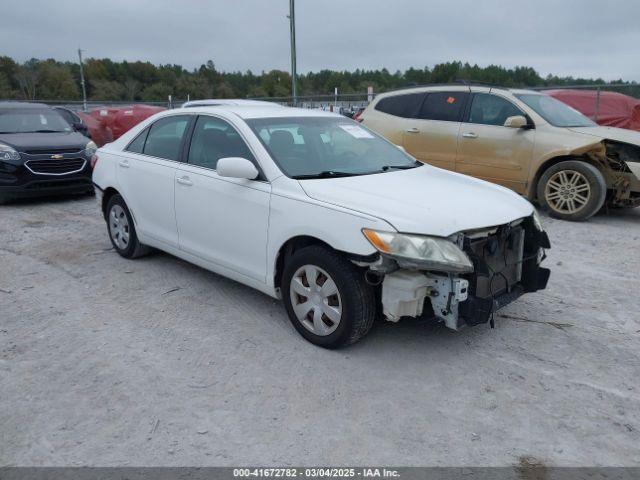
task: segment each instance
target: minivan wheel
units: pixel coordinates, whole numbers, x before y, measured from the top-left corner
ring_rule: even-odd
[[[540,204],[551,216],[565,220],[576,221],[586,220],[599,211],[605,202],[606,194],[606,185],[603,175],[595,166],[582,161],[577,160],[573,161],[563,161],[547,169],[540,179],[537,186],[537,197]]]
[[[363,276],[354,265],[336,252],[324,247],[314,245],[296,251],[286,262],[283,274],[282,289],[283,300],[290,320],[299,333],[310,342],[322,347],[332,349],[352,344],[368,333],[374,322],[376,306],[373,290],[364,280]]]
[[[122,257],[133,259],[148,253],[149,248],[139,242],[137,236],[133,220],[128,208],[122,197],[117,194],[111,197],[108,203],[106,210],[107,214],[106,218],[109,237],[114,248]]]

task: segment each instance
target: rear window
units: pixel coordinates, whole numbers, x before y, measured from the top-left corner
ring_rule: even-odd
[[[435,92],[428,94],[419,112],[419,118],[429,120],[452,121],[460,121],[463,113],[468,96],[468,92]]]
[[[416,118],[422,101],[425,95],[424,93],[413,93],[411,94],[396,95],[384,98],[383,98],[377,102],[374,108],[379,111],[392,115],[405,118]]]

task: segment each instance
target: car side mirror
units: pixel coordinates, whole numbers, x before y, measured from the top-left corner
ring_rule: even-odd
[[[518,128],[516,129],[524,128],[528,126],[528,122],[525,116],[519,115],[508,117],[505,121],[504,126],[510,128]]]
[[[228,157],[219,159],[216,166],[216,170],[217,174],[223,177],[235,178],[253,180],[259,176],[259,171],[251,161],[247,159],[239,157]]]

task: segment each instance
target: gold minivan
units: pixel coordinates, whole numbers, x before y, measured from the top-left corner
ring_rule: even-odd
[[[584,220],[595,214],[606,203],[612,207],[635,207],[640,205],[640,132],[599,126],[580,113],[554,98],[535,91],[455,84],[412,88],[378,95],[357,120],[381,134],[419,160],[432,165],[476,177],[505,186],[537,202],[554,217],[570,220]]]

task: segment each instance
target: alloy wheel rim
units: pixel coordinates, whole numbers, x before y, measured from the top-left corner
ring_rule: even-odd
[[[130,232],[129,223],[123,208],[119,205],[114,205],[111,210],[109,216],[109,226],[111,237],[118,248],[125,251],[129,244]]]
[[[326,271],[314,265],[304,265],[299,268],[292,277],[290,284],[290,296],[292,307],[296,317],[305,328],[316,335],[323,336],[329,335],[337,329],[342,317],[342,301],[336,283]]]
[[[545,187],[545,199],[550,208],[559,213],[566,214],[571,214],[576,213],[583,209],[589,201],[591,194],[591,187],[586,177],[580,172],[573,170],[561,170],[553,175],[548,181]]]

